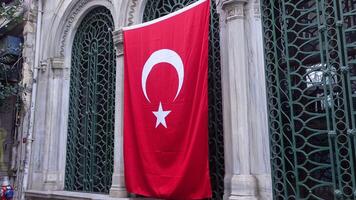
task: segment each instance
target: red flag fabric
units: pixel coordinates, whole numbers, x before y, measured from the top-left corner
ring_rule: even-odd
[[[167,16],[136,26],[124,28],[124,57],[125,61],[124,90],[124,160],[126,188],[128,192],[150,197],[169,199],[199,199],[211,197],[211,190],[209,173],[208,150],[208,104],[207,95],[208,49],[209,11],[209,0],[202,0]]]

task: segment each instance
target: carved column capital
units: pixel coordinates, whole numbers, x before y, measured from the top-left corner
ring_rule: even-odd
[[[226,13],[226,19],[227,21],[232,20],[238,18],[243,18],[244,16],[244,6],[247,2],[247,0],[224,0],[222,3],[222,8]]]
[[[255,4],[254,7],[254,15],[256,18],[260,18],[261,17],[260,4]]]
[[[54,78],[62,78],[65,80],[69,80],[69,70],[68,66],[66,66],[64,62],[64,58],[62,57],[52,57],[47,60],[47,65],[49,65],[49,68],[52,69],[53,74],[52,72]]]
[[[64,69],[68,68],[64,65],[64,58],[62,57],[52,57],[54,58],[49,58],[48,60],[51,68],[54,69]]]
[[[116,55],[118,56],[122,56],[124,52],[123,51],[123,31],[122,29],[118,29],[113,31],[113,40],[116,51]]]

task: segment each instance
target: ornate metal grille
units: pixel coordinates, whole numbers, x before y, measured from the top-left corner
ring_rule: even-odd
[[[65,190],[92,192],[108,193],[110,188],[113,170],[114,109],[115,87],[115,54],[112,36],[113,22],[110,11],[103,7],[98,7],[89,12],[81,23],[75,36],[72,49],[69,114],[65,186]]]
[[[356,199],[355,165],[356,85],[356,0],[306,0],[302,1],[298,0],[262,0],[262,7],[265,48],[266,73],[269,115],[269,123],[271,146],[271,155],[274,199]]]
[[[220,53],[219,19],[219,16],[216,10],[215,0],[212,0],[211,7],[210,27],[209,38],[209,52],[208,85],[209,89],[208,93],[209,99],[209,147],[210,173],[213,192],[213,199],[222,199],[224,192],[224,175],[225,171],[224,162],[224,147],[223,130],[222,107],[221,78]],[[197,0],[148,0],[145,9],[143,16],[143,21],[149,21],[173,12],[190,4]]]

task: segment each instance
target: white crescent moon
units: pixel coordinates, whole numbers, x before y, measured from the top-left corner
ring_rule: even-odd
[[[179,81],[177,93],[176,94],[174,100],[177,98],[182,87],[184,78],[184,68],[183,63],[181,58],[176,52],[169,49],[162,49],[156,51],[150,55],[143,68],[142,75],[142,89],[147,100],[150,102],[150,100],[147,95],[146,88],[146,83],[148,76],[152,69],[156,64],[163,63],[167,63],[171,65],[176,69],[178,76]]]

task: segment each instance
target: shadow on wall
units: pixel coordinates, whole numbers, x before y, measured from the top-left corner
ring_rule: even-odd
[[[10,97],[5,102],[0,108],[0,177],[1,179],[6,176],[8,177],[12,177],[14,173],[13,174],[14,171],[10,169],[12,167],[10,167],[12,160],[12,156],[13,138],[14,122],[14,107],[16,100],[15,96],[14,98]]]
[[[4,155],[7,148],[7,144],[5,142],[6,138],[8,134],[6,130],[2,128],[0,128],[0,169],[1,173],[7,173],[8,168],[5,162],[5,158],[4,160],[5,155]]]

